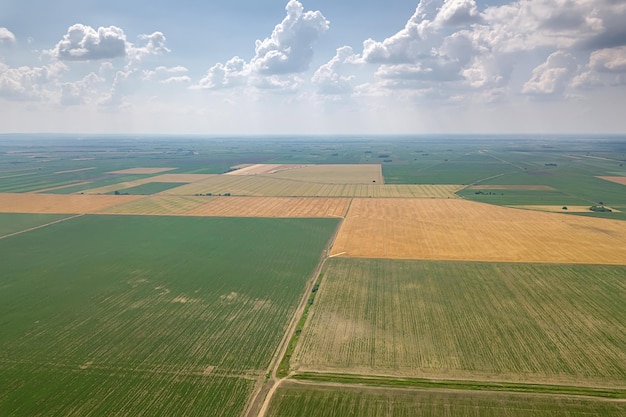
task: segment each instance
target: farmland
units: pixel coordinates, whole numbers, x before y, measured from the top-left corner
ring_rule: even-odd
[[[290,382],[281,385],[267,414],[268,417],[335,417],[355,415],[361,417],[437,417],[441,416],[528,417],[546,416],[555,417],[587,417],[591,416],[616,417],[624,415],[626,407],[623,402],[565,397],[549,397],[523,394],[483,393],[456,391],[409,390],[399,389],[380,389],[356,386],[340,387],[333,385],[315,386]]]
[[[218,416],[239,416],[257,381],[262,379],[324,245],[337,224],[335,220],[189,218],[86,215],[1,241],[3,289],[0,295],[0,386],[6,387],[0,396],[0,414],[4,416],[31,415],[186,415],[202,413]]]
[[[202,415],[243,417],[336,416],[556,416],[623,416],[626,391],[626,194],[622,180],[626,175],[625,137],[451,136],[257,137],[165,137],[0,135],[0,416],[62,415],[67,416],[131,415],[146,416]],[[591,206],[606,207],[613,211],[593,212]]]
[[[556,265],[415,261],[333,258],[327,262],[319,293],[300,338],[301,342],[292,357],[292,368],[298,371],[337,372],[453,379],[491,380],[595,386],[623,386],[626,379],[626,312],[622,306],[626,294],[626,266]]]
[[[454,193],[463,187],[454,185],[391,185],[381,184],[377,185],[367,184],[327,184],[315,182],[309,182],[264,176],[240,175],[221,175],[166,191],[170,195],[221,194],[228,193],[239,196],[251,196],[286,197],[292,196],[309,197],[402,197],[425,198],[456,198]]]
[[[413,199],[354,199],[332,249],[331,256],[370,258],[425,259],[524,262],[548,262],[612,264],[624,264],[626,260],[626,222],[514,209],[494,206],[461,200]]]

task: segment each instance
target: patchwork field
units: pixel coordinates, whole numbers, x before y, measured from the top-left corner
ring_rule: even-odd
[[[184,215],[194,208],[207,204],[208,197],[186,196],[176,196],[154,195],[137,199],[124,203],[112,206],[99,211],[99,213],[114,214],[161,215]]]
[[[331,251],[331,256],[371,258],[423,259],[523,262],[587,263],[594,264],[626,264],[626,222],[513,209],[461,200],[421,199],[354,199]]]
[[[274,178],[280,178],[308,182],[331,184],[383,184],[384,180],[382,174],[381,165],[377,164],[345,164],[343,165],[311,165],[299,167],[293,169],[283,170],[270,174]]]
[[[238,175],[221,175],[166,191],[170,195],[223,194],[229,193],[238,196],[294,197],[401,197],[424,198],[458,198],[454,193],[463,187],[456,185],[395,185],[337,184],[310,183],[266,176]]]
[[[351,200],[347,198],[322,198],[258,197],[214,197],[208,203],[192,209],[186,213],[187,215],[202,216],[252,217],[287,217],[291,218],[308,217],[344,217],[348,209]]]
[[[101,216],[84,216],[1,240],[0,291],[0,394],[0,416],[62,415],[67,416],[181,416],[185,415],[240,416],[251,393],[264,376],[324,246],[338,223],[329,219],[249,219]]]
[[[167,190],[186,184],[186,183],[159,182],[152,181],[143,184],[128,188],[118,189],[113,192],[108,194],[120,193],[126,195],[150,195],[160,193]]]
[[[164,174],[130,181],[122,182],[86,190],[83,192],[86,194],[105,194],[112,193],[116,191],[122,191],[147,184],[154,183],[169,183],[176,184],[168,188],[181,186],[181,183],[191,183],[208,179],[215,175],[210,174]]]
[[[517,190],[540,191],[551,191],[555,189],[549,186],[541,185],[510,185],[488,184],[483,185],[475,185],[467,187],[468,189],[473,190]]]
[[[335,258],[327,261],[323,279],[291,362],[291,370],[302,371],[423,377],[427,378],[522,382],[626,388],[626,311],[623,307],[626,296],[626,266],[480,263]]]
[[[47,213],[70,214],[92,213],[119,204],[131,201],[142,197],[139,196],[107,195],[65,195],[43,194],[0,193],[0,212],[9,213]]]
[[[364,387],[343,387],[335,385],[319,386],[290,382],[282,384],[276,393],[266,417],[335,417],[348,416],[371,417],[442,417],[446,416],[465,417],[535,417],[539,416],[554,417],[614,417],[623,416],[626,412],[626,404],[622,402],[565,397],[549,397],[538,395],[449,391],[389,389],[380,389]]]

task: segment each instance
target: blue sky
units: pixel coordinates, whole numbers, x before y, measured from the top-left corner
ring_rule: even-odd
[[[316,0],[234,0],[219,2],[176,1],[2,0],[0,6],[0,132],[253,134],[368,133],[626,133],[626,125],[626,0],[390,0],[383,2]]]

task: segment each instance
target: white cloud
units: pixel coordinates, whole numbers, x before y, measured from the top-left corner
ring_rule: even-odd
[[[155,32],[149,35],[145,34],[139,35],[139,39],[147,42],[144,46],[135,46],[129,43],[128,51],[129,55],[136,61],[140,61],[144,58],[151,55],[160,55],[171,51],[165,46],[166,38],[162,32]]]
[[[91,102],[97,94],[97,91],[94,87],[95,84],[103,82],[105,80],[92,72],[80,80],[75,82],[61,83],[61,89],[60,104],[68,106],[73,105],[80,105]]]
[[[317,88],[319,93],[332,95],[337,94],[345,94],[353,91],[352,81],[356,78],[352,75],[346,76],[342,75],[342,69],[348,64],[354,64],[358,62],[358,58],[355,54],[352,48],[347,45],[338,49],[335,56],[327,63],[321,66],[315,73],[312,78],[312,82]]]
[[[313,45],[323,33],[329,29],[329,23],[320,11],[305,11],[303,6],[298,0],[290,0],[285,8],[287,15],[282,22],[275,27],[270,37],[262,41],[257,40],[255,46],[255,56],[250,63],[254,71],[262,74],[271,75],[300,73],[308,69],[313,57]]]
[[[84,61],[93,60],[112,59],[126,56],[128,47],[125,33],[121,28],[114,26],[104,27],[100,27],[96,30],[89,26],[81,24],[76,24],[68,28],[67,32],[64,36],[50,52],[55,57],[61,60],[76,61]]]
[[[216,89],[240,86],[246,84],[250,69],[248,64],[242,59],[236,56],[235,56],[224,64],[219,63],[210,68],[206,76],[202,78],[196,88]]]
[[[67,68],[63,63],[57,63],[40,67],[33,67],[25,66],[14,68],[0,62],[0,97],[10,100],[42,100],[50,97],[53,88]]]
[[[626,73],[626,46],[614,48],[606,48],[592,52],[590,59],[589,66],[594,70],[600,72],[622,73]]]
[[[13,43],[17,40],[14,34],[6,28],[4,27],[0,27],[0,44],[5,43]]]
[[[303,84],[297,75],[309,69],[313,56],[313,45],[329,27],[329,23],[320,11],[305,11],[303,6],[298,0],[290,0],[285,8],[287,15],[282,22],[276,25],[270,37],[255,42],[255,56],[248,62],[236,56],[224,64],[219,63],[210,68],[206,76],[194,88],[219,89],[247,85],[251,85],[261,89],[267,89],[291,91]]]
[[[439,10],[435,19],[434,24],[438,26],[460,26],[479,22],[481,19],[479,15],[475,0],[446,0]]]
[[[571,79],[577,69],[577,65],[575,59],[571,54],[562,51],[558,51],[553,53],[547,58],[546,62],[540,65],[533,70],[532,77],[529,81],[525,83],[522,89],[522,93],[533,95],[553,95],[563,93]]]

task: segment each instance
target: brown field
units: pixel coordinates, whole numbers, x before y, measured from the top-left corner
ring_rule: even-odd
[[[162,168],[132,168],[120,170],[109,172],[109,174],[155,174],[176,169],[177,168],[170,168],[164,167]]]
[[[122,203],[134,200],[143,197],[139,196],[91,195],[79,195],[75,194],[65,195],[42,194],[0,193],[0,212],[11,213],[45,213],[74,214],[91,213]]]
[[[591,212],[589,205],[583,206],[573,206],[567,205],[567,210],[563,210],[564,206],[560,205],[556,206],[544,205],[519,205],[515,206],[509,206],[507,207],[522,209],[551,212],[568,213],[587,213]],[[621,212],[613,207],[604,206],[609,209],[610,209],[614,212]]]
[[[354,199],[331,251],[331,256],[370,258],[423,259],[523,262],[584,263],[595,264],[626,264],[626,222],[603,219],[569,216],[495,206],[458,199]]]
[[[384,184],[381,165],[377,164],[355,164],[333,165],[330,164],[326,165],[312,165],[293,168],[270,174],[275,178],[281,178],[299,181],[329,184]]]
[[[468,189],[487,190],[517,190],[540,191],[549,191],[556,190],[552,187],[543,185],[496,185],[491,184],[487,185],[475,185],[468,187]]]
[[[203,216],[260,217],[344,217],[348,209],[351,200],[347,198],[307,198],[277,197],[214,197],[207,203],[188,211],[186,215]]]
[[[100,213],[107,214],[122,214],[145,215],[185,215],[191,210],[207,203],[208,197],[182,196],[171,196],[153,195],[106,208],[100,211]]]
[[[600,176],[596,178],[599,178],[608,181],[617,183],[622,185],[626,185],[626,176]]]
[[[242,167],[240,168],[229,172],[223,175],[248,175],[271,174],[285,170],[289,170],[306,166],[307,165],[289,164],[257,164],[249,165],[239,165],[232,168]]]
[[[231,175],[217,175],[204,180],[165,191],[164,193],[169,195],[222,194],[228,193],[239,196],[296,197],[386,197],[431,198],[459,198],[454,193],[464,187],[459,185],[400,185],[332,184],[310,183],[279,178],[273,176]]]

